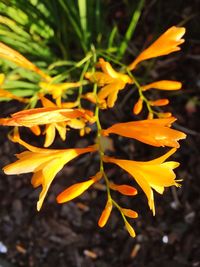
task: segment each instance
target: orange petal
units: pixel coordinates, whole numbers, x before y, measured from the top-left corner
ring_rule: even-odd
[[[85,127],[85,122],[82,120],[75,119],[71,119],[67,124],[68,126],[74,129],[81,129]]]
[[[41,94],[40,93],[39,97],[42,103],[43,107],[47,107],[45,108],[52,107],[57,107],[56,104],[55,104],[47,98],[45,97]]]
[[[109,84],[113,82],[115,82],[116,78],[114,78],[109,75],[102,72],[88,72],[85,74],[85,78],[89,79],[91,82],[99,84],[97,85],[99,86],[103,86],[107,84]]]
[[[117,134],[122,136],[136,139],[144,143],[155,146],[159,147],[160,146],[167,146],[174,147],[178,148],[179,146],[178,140],[187,138],[186,137],[185,133],[170,128],[172,122],[173,123],[176,119],[173,117],[169,118],[163,119],[156,119],[137,121],[122,123],[115,124],[109,128],[105,130],[101,131],[103,135],[108,135],[112,133]]]
[[[111,83],[103,87],[99,92],[97,96],[100,101],[100,103],[106,99],[107,97],[107,104],[109,108],[113,107],[116,101],[117,97],[118,91],[124,89],[125,85],[126,84],[120,81],[116,81],[118,82]]]
[[[125,83],[131,83],[133,82],[131,78],[128,75],[124,74],[123,74],[114,70],[109,62],[107,62],[102,58],[100,58],[99,61],[99,63],[103,72],[108,75],[114,79],[118,79],[124,82]]]
[[[80,118],[82,117],[88,120],[92,119],[91,115],[92,113],[86,110],[80,109],[68,109],[53,107],[50,107],[46,108],[37,108],[33,109],[25,110],[12,114],[12,118],[10,118],[0,119],[0,124],[10,126],[20,126],[31,127],[37,125],[47,124],[67,121],[71,119]]]
[[[43,134],[45,134],[46,135],[45,140],[44,147],[49,147],[53,142],[55,138],[56,133],[55,126],[54,124],[48,124],[45,126],[45,130]]]
[[[113,78],[116,78],[114,79],[118,78],[118,73],[114,70],[109,62],[107,62],[102,58],[99,59],[99,63],[101,67],[101,68],[103,71],[103,72],[107,74]]]
[[[65,141],[66,139],[67,127],[66,129],[67,122],[58,122],[60,123],[55,123],[55,127],[59,134],[62,140]]]
[[[80,86],[81,84],[80,82],[70,83],[63,83],[57,84],[42,82],[40,82],[39,85],[41,88],[45,90],[51,94],[52,94],[53,98],[56,99],[60,97],[61,95],[62,97],[63,92],[67,90],[72,88],[76,88]]]
[[[38,125],[34,125],[36,126],[30,127],[30,130],[37,136],[39,136],[41,133],[40,127]]]

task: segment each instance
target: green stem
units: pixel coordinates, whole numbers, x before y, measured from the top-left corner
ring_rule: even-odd
[[[132,78],[134,82],[136,87],[137,87],[140,98],[146,103],[147,108],[150,114],[151,113],[155,113],[152,109],[147,98],[144,96],[141,85],[139,83],[133,74],[127,69],[127,71],[128,75]]]
[[[81,100],[83,89],[83,82],[84,76],[88,69],[90,62],[90,60],[88,60],[85,65],[81,74],[80,78],[80,82],[81,84],[79,88],[79,91],[77,100],[79,104],[79,108],[81,108]]]

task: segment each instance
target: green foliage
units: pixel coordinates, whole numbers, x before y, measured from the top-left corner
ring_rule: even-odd
[[[120,36],[120,31],[117,24],[117,19],[111,18],[112,5],[109,1],[91,0],[59,0],[55,1],[43,0],[0,0],[0,41],[11,47],[23,55],[51,76],[56,76],[55,80],[60,82],[66,79],[70,79],[70,71],[76,68],[82,68],[83,64],[91,55],[90,51],[92,46],[99,50],[99,54],[103,54],[105,58],[109,57],[110,52],[115,53],[120,59],[126,51],[129,43],[139,19],[144,2],[144,0],[139,0],[134,3],[134,9],[130,1],[122,1],[122,4],[128,9],[124,11],[128,15],[129,25],[127,23],[127,30],[124,37]],[[0,60],[0,67],[4,73],[18,73],[10,82],[10,75],[6,79],[5,89],[11,90],[18,95],[30,96],[36,94],[39,89],[37,85],[39,77],[34,73],[25,71],[20,67],[5,60]],[[29,83],[26,88],[21,86],[21,80]],[[133,9],[131,13],[127,10]],[[18,92],[23,88],[22,93]]]

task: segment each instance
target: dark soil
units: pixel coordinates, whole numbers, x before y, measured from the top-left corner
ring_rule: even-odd
[[[198,0],[178,1],[151,1],[147,3],[135,36],[138,49],[149,36],[149,33],[162,32],[168,27],[184,21],[187,29],[186,42],[182,47],[182,52],[157,60],[155,68],[148,73],[149,77],[153,79],[176,79],[184,82],[184,89],[177,93],[170,95],[171,109],[178,119],[175,128],[185,131],[188,136],[186,140],[181,142],[181,149],[175,154],[175,159],[181,162],[181,166],[177,170],[177,177],[183,179],[182,187],[178,189],[172,188],[168,189],[163,196],[156,195],[156,214],[154,218],[148,208],[144,194],[140,191],[138,197],[133,199],[116,195],[115,199],[125,206],[137,210],[140,217],[132,222],[137,234],[135,239],[131,238],[124,228],[123,223],[117,211],[113,212],[105,228],[101,229],[97,227],[97,222],[106,201],[104,188],[90,189],[75,201],[62,205],[56,204],[55,197],[60,192],[74,179],[78,181],[82,177],[88,177],[94,174],[98,163],[96,158],[92,156],[84,156],[65,167],[63,171],[58,174],[50,190],[40,213],[36,212],[36,206],[39,190],[33,190],[30,181],[31,175],[7,176],[1,171],[0,184],[0,267],[53,267],[57,266],[62,267],[161,267],[200,267],[200,158],[199,154],[200,144],[199,101],[200,85],[200,43],[199,16],[200,4]],[[131,153],[136,155],[137,159],[148,159],[163,153],[164,149],[151,149],[147,146],[141,146],[138,142],[124,138],[121,143],[114,138],[114,153],[124,158],[132,158]],[[7,140],[8,129],[1,127],[0,144],[0,163],[1,167],[15,160],[14,154],[23,151],[21,147]],[[108,115],[101,116],[105,126],[112,124],[117,120],[128,121],[131,117],[129,108],[133,102],[129,97],[123,104],[123,113],[116,108]],[[119,181],[127,181],[127,176],[116,167],[109,165],[108,174]],[[1,117],[16,111],[15,104],[1,103]],[[68,136],[71,144],[79,142],[75,136]],[[32,135],[28,136],[26,131],[26,138],[37,144]],[[122,95],[126,95],[126,90]]]

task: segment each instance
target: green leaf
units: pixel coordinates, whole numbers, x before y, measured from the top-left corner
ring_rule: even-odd
[[[139,3],[134,13],[133,14],[131,21],[127,30],[125,34],[125,36],[123,40],[120,45],[118,54],[118,58],[122,58],[122,57],[126,51],[128,44],[128,43],[133,35],[134,32],[136,27],[142,11],[143,5],[144,7],[145,0],[139,0]]]

